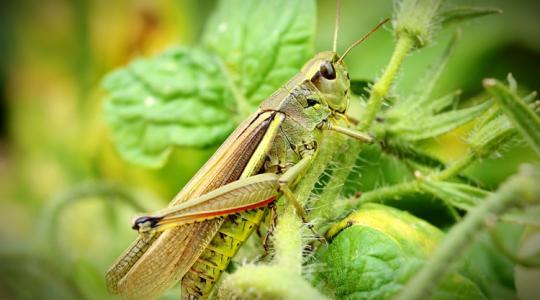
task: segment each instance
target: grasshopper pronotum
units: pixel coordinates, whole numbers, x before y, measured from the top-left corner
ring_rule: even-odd
[[[110,290],[126,298],[137,299],[155,298],[181,279],[183,299],[207,298],[219,277],[239,248],[263,219],[268,205],[282,195],[303,213],[291,190],[316,156],[322,130],[333,130],[362,141],[371,141],[370,137],[355,130],[338,125],[338,120],[344,117],[348,107],[350,80],[343,59],[348,52],[388,20],[383,21],[369,33],[350,47],[340,56],[336,53],[337,17],[333,51],[321,52],[306,63],[298,74],[261,104],[258,110],[235,130],[209,160],[171,202],[168,207],[151,215],[137,218],[132,227],[142,233],[107,272],[107,283]]]

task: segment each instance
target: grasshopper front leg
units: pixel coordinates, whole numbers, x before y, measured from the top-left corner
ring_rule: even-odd
[[[325,122],[321,124],[321,126],[323,130],[329,130],[334,131],[347,136],[356,140],[367,143],[372,143],[374,139],[370,136],[364,133],[358,131],[354,129],[333,124],[329,122]]]
[[[204,195],[181,204],[169,207],[159,211],[153,214],[136,218],[132,227],[142,233],[148,233],[158,231],[162,231],[169,228],[229,215],[239,212],[263,207],[274,201],[283,193],[289,201],[291,201],[300,215],[304,218],[305,214],[302,206],[298,203],[290,190],[289,186],[310,163],[312,156],[308,154],[296,164],[280,176],[273,173],[265,173],[238,180],[223,186]]]

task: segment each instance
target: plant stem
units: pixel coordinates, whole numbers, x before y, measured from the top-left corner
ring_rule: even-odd
[[[410,51],[414,44],[413,38],[408,35],[402,35],[398,40],[390,61],[383,74],[375,84],[372,89],[366,110],[360,124],[359,129],[362,130],[368,130],[380,109],[384,99],[389,92],[394,82],[398,72],[406,56]]]
[[[465,156],[454,163],[448,167],[444,170],[438,173],[433,175],[434,179],[440,180],[443,181],[457,175],[470,165],[470,164],[474,162],[475,157],[472,153],[468,152]]]
[[[467,214],[463,221],[454,226],[447,235],[447,236],[431,258],[425,265],[401,291],[401,292],[395,299],[403,300],[414,299],[429,299],[431,293],[438,285],[440,281],[450,269],[449,266],[460,258],[479,232],[485,229],[488,224],[495,221],[497,217],[501,215],[513,206],[520,204],[527,204],[540,201],[540,187],[538,184],[540,177],[537,173],[532,175],[522,171],[518,175],[514,176],[508,181],[502,185],[498,192],[491,195],[478,206]]]
[[[297,270],[300,275],[302,264],[302,254],[303,248],[302,241],[304,229],[300,220],[291,207],[287,206],[284,210],[279,219],[274,241],[276,253],[274,261],[277,264],[291,270]],[[312,191],[320,176],[344,143],[345,139],[339,133],[327,131],[323,133],[319,151],[312,164],[298,185],[295,189],[295,193],[297,200],[301,205],[305,205],[308,201]]]
[[[332,210],[333,205],[333,201],[335,201],[335,197],[323,197],[332,190],[339,190],[343,182],[337,183],[339,186],[334,186],[335,182],[332,181],[327,183],[324,189],[323,196],[313,200],[311,204],[314,208],[310,214],[310,219],[315,220],[326,219]],[[335,157],[340,152],[345,153],[349,152],[342,149],[348,145],[346,138],[342,134],[335,132],[328,132],[327,141],[323,141],[321,148],[321,154],[326,156],[322,159],[326,160],[325,168]],[[317,180],[324,170],[316,170]],[[322,147],[331,147],[330,151],[323,151]],[[311,177],[311,174],[307,175]],[[313,187],[312,185],[310,191]]]
[[[281,267],[264,265],[248,265],[241,268],[223,280],[223,282],[215,299],[236,299],[240,300],[245,299],[308,299],[327,300],[328,298],[322,294],[300,275]]]
[[[381,201],[389,199],[400,199],[402,196],[420,191],[419,187],[416,181],[410,181],[403,183],[384,187],[364,193],[360,198],[354,198],[350,199],[346,207],[349,208],[353,208],[365,203]]]
[[[306,204],[316,183],[317,183],[320,177],[327,167],[334,159],[337,153],[339,153],[343,147],[346,139],[342,134],[331,131],[324,131],[323,134],[321,144],[317,156],[312,165],[306,173],[302,180],[298,185],[295,190],[298,200],[302,204]],[[321,206],[319,201],[317,206]]]
[[[283,214],[280,217],[276,228],[276,232],[274,238],[275,257],[273,263],[278,266],[282,267],[292,272],[300,275],[302,268],[302,238],[303,226],[293,207],[287,205],[284,210]]]

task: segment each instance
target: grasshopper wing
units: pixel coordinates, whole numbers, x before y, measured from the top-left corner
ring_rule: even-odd
[[[111,292],[120,294],[124,297],[130,299],[149,299],[156,298],[182,278],[208,245],[224,220],[220,218],[195,223],[173,228],[162,233],[158,233],[148,236],[140,236],[132,244],[118,259],[107,272],[107,284]],[[267,141],[270,135],[275,136],[284,117],[282,113],[271,111],[258,111],[239,126],[229,137],[209,160],[171,202],[170,205],[176,205],[205,194],[228,183],[237,180],[242,176],[254,175],[259,171],[266,156],[264,149],[269,147],[269,143],[261,143],[264,136]],[[249,163],[251,174],[244,174]]]

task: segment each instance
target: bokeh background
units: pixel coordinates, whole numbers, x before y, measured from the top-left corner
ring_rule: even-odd
[[[0,11],[0,299],[104,299],[109,297],[105,287],[103,275],[108,266],[136,235],[128,226],[133,213],[163,207],[216,149],[177,149],[165,167],[156,170],[146,169],[124,162],[115,150],[102,117],[103,92],[100,82],[104,74],[127,63],[135,57],[154,55],[175,44],[191,45],[197,42],[205,21],[215,6],[215,1],[160,0],[110,1],[58,0],[40,1],[3,1]],[[485,77],[505,78],[508,72],[512,72],[523,89],[535,90],[540,86],[540,2],[524,0],[494,0],[490,1],[452,1],[458,3],[499,7],[505,12],[501,15],[485,17],[462,25],[462,37],[436,92],[443,94],[461,87],[464,99],[481,91],[481,80]],[[343,49],[392,12],[392,1],[350,1],[344,0],[338,48]],[[372,79],[380,73],[392,51],[393,39],[389,29],[375,35],[346,59],[353,79]],[[468,171],[488,186],[495,186],[516,170],[518,163],[533,159],[531,152],[522,144],[508,148],[503,157],[482,161]],[[433,45],[408,58],[395,93],[406,93],[440,53],[456,27],[439,32]],[[334,13],[334,1],[319,1],[316,50],[326,50],[331,47]],[[464,153],[459,130],[427,145],[432,153],[447,162]],[[366,185],[374,184],[380,168],[375,160],[363,176]],[[431,222],[441,222],[431,215]]]

